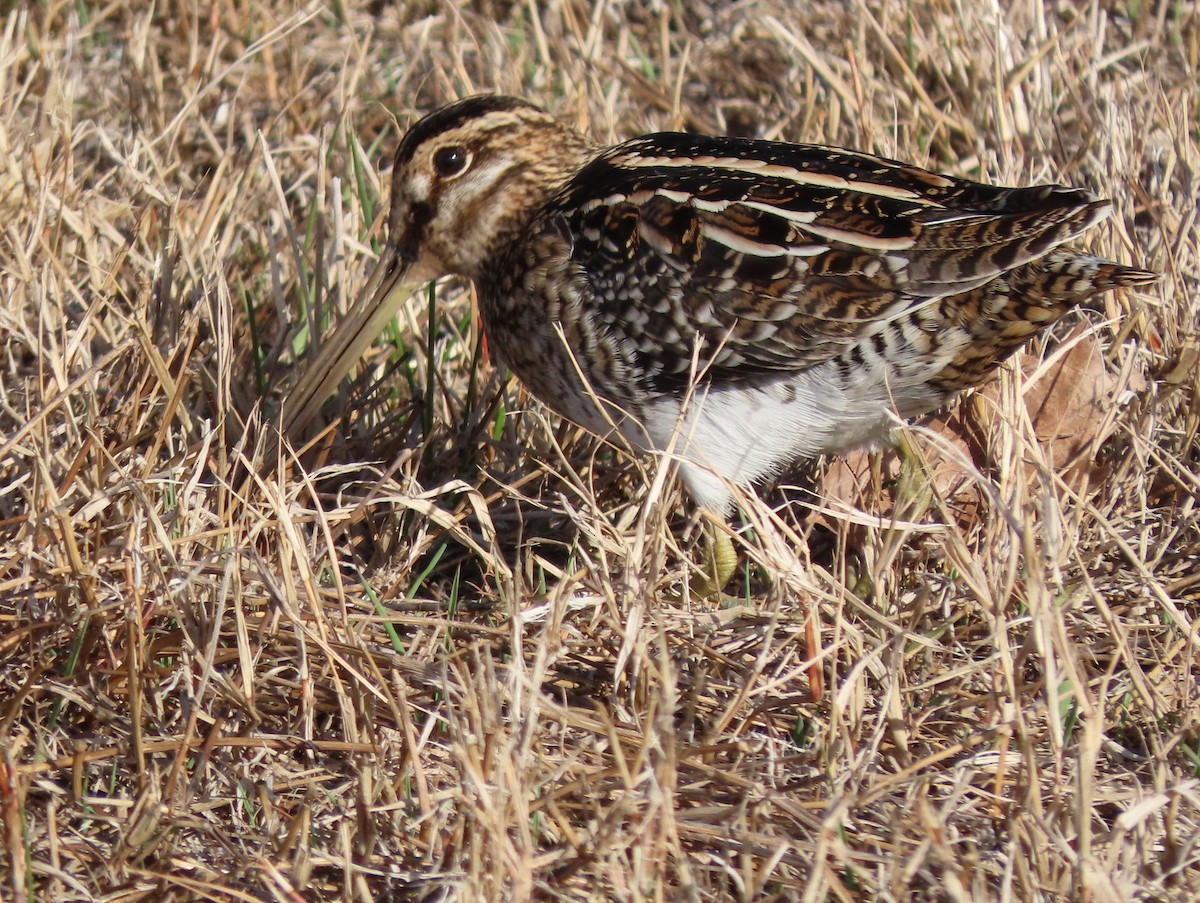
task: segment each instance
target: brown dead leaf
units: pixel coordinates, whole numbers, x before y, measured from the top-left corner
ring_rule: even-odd
[[[1071,476],[1091,472],[1096,450],[1115,430],[1118,397],[1124,390],[1143,391],[1146,384],[1140,373],[1133,373],[1125,380],[1106,366],[1099,348],[1091,335],[1081,336],[1083,327],[1078,327],[1067,340],[1068,350],[1039,375],[1028,356],[1023,356],[1022,365],[1027,376],[1034,376],[1025,391],[1025,403],[1038,440],[1044,446],[1048,463],[1056,470],[1068,470]]]

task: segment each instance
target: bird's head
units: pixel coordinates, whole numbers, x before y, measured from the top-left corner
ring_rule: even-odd
[[[397,148],[393,169],[390,238],[401,264],[435,276],[450,274],[476,277],[483,262],[497,246],[510,240],[553,192],[583,163],[590,150],[583,137],[529,102],[505,96],[483,95],[457,101],[423,118],[410,129]]]
[[[479,276],[486,261],[523,229],[544,203],[595,151],[585,138],[532,104],[509,96],[479,95],[455,102],[422,118],[406,134],[397,149],[393,169],[389,235],[376,269],[350,312],[309,363],[284,403],[285,430],[301,430],[315,415],[323,402],[404,302],[423,285],[444,275]]]

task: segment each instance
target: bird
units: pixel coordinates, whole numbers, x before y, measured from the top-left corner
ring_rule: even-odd
[[[420,118],[402,137],[394,156],[388,235],[375,270],[345,318],[305,367],[283,403],[282,427],[289,435],[304,429],[398,308],[423,285],[450,274],[471,279],[490,354],[551,410],[601,436],[620,436],[636,450],[671,454],[691,499],[718,518],[730,516],[738,493],[803,460],[885,442],[897,416],[907,420],[943,407],[962,391],[982,383],[1005,359],[1080,303],[1107,290],[1151,284],[1157,274],[1070,249],[1067,244],[1108,217],[1113,205],[1087,190],[1054,184],[1018,187],[984,184],[846,148],[658,131],[606,147],[520,97],[486,94],[455,101]]]

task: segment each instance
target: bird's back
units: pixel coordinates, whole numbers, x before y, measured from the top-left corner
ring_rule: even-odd
[[[489,331],[517,374],[550,406],[597,431],[624,411],[635,423],[624,432],[642,446],[665,448],[684,430],[676,449],[733,482],[753,482],[800,457],[852,447],[886,432],[890,409],[909,417],[937,408],[957,391],[977,384],[1023,343],[1097,291],[1152,281],[1155,276],[1062,247],[1108,215],[1111,205],[1086,191],[1058,186],[1008,188],[957,179],[866,154],[822,147],[665,133],[638,138],[601,152],[563,185],[536,217],[525,240],[497,265],[508,277],[481,288],[486,322],[489,303],[541,314],[514,327],[512,318],[492,316]],[[697,498],[719,508],[722,489],[705,490],[685,463],[684,474]],[[551,360],[564,349],[573,359]],[[694,398],[682,419],[683,399]]]
[[[1053,186],[1006,188],[951,178],[867,154],[805,145],[665,133],[638,138],[604,152],[568,181],[541,215],[542,226],[563,235],[590,297],[585,309],[597,334],[608,339],[626,374],[650,393],[682,392],[699,369],[705,384],[735,383],[802,371],[869,343],[885,355],[920,354],[926,377],[954,390],[976,381],[1026,339],[1062,316],[1069,307],[1100,290],[1151,281],[1154,275],[1058,248],[1107,216],[1111,205],[1083,190]],[[927,335],[910,349],[913,328]]]

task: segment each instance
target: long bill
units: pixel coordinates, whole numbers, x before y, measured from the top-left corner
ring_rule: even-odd
[[[312,421],[343,378],[408,298],[434,277],[420,273],[421,267],[403,263],[395,246],[389,240],[367,283],[346,316],[321,345],[315,356],[307,360],[299,378],[284,399],[281,419],[284,433],[294,438]]]

